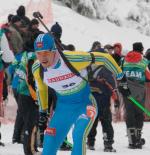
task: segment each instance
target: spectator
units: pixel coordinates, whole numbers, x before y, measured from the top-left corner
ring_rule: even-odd
[[[61,40],[62,32],[62,28],[58,22],[56,22],[51,28],[51,30],[50,30],[55,39],[55,42],[56,40],[59,44],[59,48],[62,50],[67,50],[67,45],[63,44]]]
[[[14,15],[10,14],[8,16],[8,22],[2,25],[1,28],[5,33],[6,36],[8,40],[10,49],[12,50],[12,48],[10,42],[11,30],[10,32],[9,27],[11,23],[11,19],[13,16]]]
[[[129,148],[132,149],[142,149],[142,145],[144,144],[144,139],[141,138],[143,125],[144,118],[143,111],[140,109],[128,99],[129,94],[130,95],[134,98],[140,103],[144,106],[145,98],[145,83],[146,79],[150,80],[150,72],[148,68],[148,63],[142,55],[143,55],[143,52],[144,48],[141,42],[137,42],[133,43],[133,50],[127,53],[127,54],[124,59],[122,67],[124,73],[125,73],[127,80],[127,82],[125,82],[120,90],[120,91],[123,95],[124,102],[125,104],[126,114],[126,118],[127,134],[129,142]],[[123,88],[126,89],[129,87],[130,92],[123,92],[125,91],[121,89]]]
[[[91,52],[99,52],[106,53],[106,50],[105,52],[104,48],[101,47],[101,43],[99,41],[95,41],[94,43],[93,41],[92,47],[90,51]]]
[[[73,44],[69,44],[68,46],[67,44],[67,50],[71,51],[75,51],[75,46]]]
[[[13,16],[11,20],[11,24],[9,28],[10,32],[11,30],[10,43],[12,47],[12,51],[13,49],[14,54],[16,54],[22,51],[23,49],[23,40],[20,33],[19,27],[20,27],[22,23],[21,24],[21,19],[20,17],[16,15],[17,16]]]
[[[4,75],[5,67],[7,67],[7,65],[5,65],[10,63],[14,60],[14,56],[12,51],[10,50],[7,38],[3,29],[0,29],[0,50],[1,48],[0,54],[0,104],[2,104],[1,102],[4,98],[5,99],[6,96],[1,96],[3,95],[1,94],[5,95],[3,93],[3,85],[4,83],[3,84],[4,80],[3,82],[4,78]],[[2,109],[0,108],[0,117],[2,113],[3,114],[3,111],[1,111]],[[0,145],[4,146],[4,144],[0,141]],[[1,132],[0,134],[0,139],[1,141]],[[3,115],[1,116],[3,117]]]
[[[30,23],[30,19],[26,16],[25,15],[26,13],[25,8],[22,4],[21,6],[19,6],[16,12],[17,12],[17,14],[25,24],[29,26]]]
[[[149,62],[150,60],[150,48],[146,50],[148,51],[145,52],[145,57]]]
[[[150,49],[147,49],[146,54],[145,52],[145,57],[148,61],[149,63],[148,67],[150,70]],[[150,82],[149,80],[148,82]]]
[[[113,53],[114,47],[109,44],[106,44],[104,47],[104,48],[111,56]]]
[[[30,51],[34,51],[34,46],[33,48],[34,41],[37,37],[39,34],[43,33],[45,32],[40,31],[39,28],[39,21],[38,20],[34,18],[34,19],[31,20],[29,27],[29,30],[28,28],[30,35],[30,39],[26,44],[30,50]]]
[[[104,147],[104,151],[107,152],[116,152],[116,151],[112,146],[112,145],[114,142],[113,137],[114,139],[114,132],[112,124],[112,116],[110,108],[110,100],[113,92],[115,95],[115,87],[116,87],[113,75],[106,67],[96,67],[92,65],[88,67],[88,69],[89,81],[92,92],[93,95],[96,100],[98,109],[98,116],[97,116],[90,132],[89,132],[87,144],[88,144],[88,148],[91,150],[95,150],[94,146],[95,144],[95,139],[97,132],[96,128],[97,128],[98,123],[99,119],[101,122],[103,133]],[[99,42],[94,42],[92,47],[93,51],[102,51],[99,45]]]
[[[60,39],[62,35],[62,28],[57,21],[51,28],[51,32],[54,37],[58,40],[60,40]]]
[[[23,51],[33,51],[33,49],[31,49],[28,43],[30,43],[31,39],[31,35],[28,29],[28,26],[24,23],[23,22],[19,28],[21,36],[23,40]]]
[[[92,45],[92,47],[90,51],[96,51],[101,48],[101,43],[99,41],[95,41]]]
[[[114,48],[114,52],[113,52],[112,56],[119,65],[120,65],[120,63],[122,56],[122,47],[121,43],[115,43],[113,47]]]

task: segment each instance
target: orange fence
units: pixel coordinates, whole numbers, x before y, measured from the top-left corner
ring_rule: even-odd
[[[51,4],[51,0],[40,0],[36,1],[34,0],[30,0],[28,4],[27,5],[26,9],[27,15],[28,17],[33,18],[33,12],[39,11],[43,16],[43,17],[42,21],[46,24],[52,23],[53,19],[52,9]]]

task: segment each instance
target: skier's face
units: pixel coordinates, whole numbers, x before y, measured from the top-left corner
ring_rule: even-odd
[[[43,67],[46,68],[50,66],[54,63],[53,60],[54,62],[55,52],[45,51],[41,51],[43,52],[37,52],[36,54],[37,58],[40,62]]]

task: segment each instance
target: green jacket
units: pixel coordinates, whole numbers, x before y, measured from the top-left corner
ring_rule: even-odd
[[[146,69],[148,65],[148,61],[144,58],[137,52],[129,52],[125,58],[123,65],[123,71],[126,75],[127,79],[138,82],[138,83],[143,84],[144,84],[144,83],[146,80]]]
[[[33,66],[29,65],[29,61],[34,61],[35,59],[35,53],[33,52],[24,52],[22,57],[21,59],[21,63],[19,65],[18,70],[17,68],[16,73],[19,77],[19,83],[17,87],[17,92],[20,94],[29,96],[31,95],[29,89],[28,84],[29,80],[28,82],[28,77],[29,71],[28,73],[29,68],[33,68],[31,67]]]

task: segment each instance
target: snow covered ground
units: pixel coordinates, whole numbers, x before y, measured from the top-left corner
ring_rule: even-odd
[[[126,135],[126,127],[124,122],[120,123],[115,123],[113,124],[115,133],[115,138],[114,148],[118,149],[117,150],[117,155],[130,155],[134,154],[139,155],[149,155],[150,153],[150,131],[149,133],[150,125],[150,121],[149,123],[145,123],[143,131],[143,136],[146,140],[146,144],[144,146],[142,150],[136,149],[138,150],[131,150],[127,148],[128,142]],[[5,142],[6,147],[1,147],[0,145],[0,155],[23,155],[23,151],[22,146],[21,144],[11,144],[11,141],[13,129],[13,124],[9,124],[5,125],[2,125],[1,129],[2,133],[2,141]],[[103,142],[102,138],[101,127],[100,122],[99,125],[97,129],[98,131],[98,133],[96,137],[96,150],[94,151],[87,150],[87,155],[102,155],[115,154],[113,153],[109,153],[103,152]],[[70,155],[70,152],[63,151],[59,151],[58,154],[59,155]],[[70,141],[71,139],[71,131],[69,135]]]
[[[5,144],[5,147],[0,146],[0,155],[24,155],[23,152],[23,148],[21,144],[12,144],[12,137],[14,125],[13,119],[14,120],[16,113],[16,104],[14,99],[11,94],[10,96],[9,94],[9,101],[6,106],[5,115],[6,120],[2,125],[0,129],[0,131],[2,134],[2,142],[6,143]],[[127,148],[128,144],[128,140],[126,134],[126,129],[125,122],[120,122],[116,123],[113,123],[114,131],[114,141],[115,139],[114,148],[118,149],[116,154],[121,155],[131,155],[134,153],[137,155],[149,155],[150,153],[150,131],[149,133],[150,126],[150,122],[145,122],[143,130],[143,138],[147,139],[146,140],[146,143],[143,148],[142,150],[131,150]],[[101,129],[101,125],[100,122],[97,129],[98,133],[96,137],[96,142],[95,146],[96,150],[94,151],[87,150],[87,155],[103,155],[112,154],[114,153],[109,153],[103,152],[103,141],[102,137],[103,137]],[[59,151],[58,154],[59,155],[70,155],[70,152],[63,151]],[[71,130],[69,133],[68,137],[70,142],[72,142],[72,137]]]
[[[9,95],[8,101],[10,101],[6,104],[5,117],[7,121],[5,121],[2,125],[0,129],[0,131],[2,134],[2,140],[5,144],[5,147],[1,147],[0,145],[0,155],[24,155],[23,153],[23,149],[22,145],[18,144],[11,144],[13,131],[14,125],[14,121],[16,113],[16,104],[14,98],[13,99],[12,95]],[[115,148],[117,149],[117,153],[115,154],[122,155],[131,155],[134,153],[137,155],[149,155],[150,153],[150,131],[149,133],[150,126],[150,122],[145,122],[143,130],[143,136],[146,140],[146,144],[144,146],[142,150],[131,150],[127,148],[128,142],[128,140],[126,134],[126,127],[124,122],[119,122],[117,123],[113,123],[114,130],[115,134],[114,139],[115,140],[114,147]],[[98,133],[96,137],[96,146],[95,144],[96,150],[94,151],[87,150],[87,155],[103,155],[112,154],[114,153],[109,153],[103,152],[103,142],[101,129],[101,125],[100,122],[97,129]],[[60,151],[59,150],[58,155],[68,155],[71,153],[69,152]],[[71,131],[70,131],[68,136],[70,141],[71,142],[72,142],[72,138]]]

